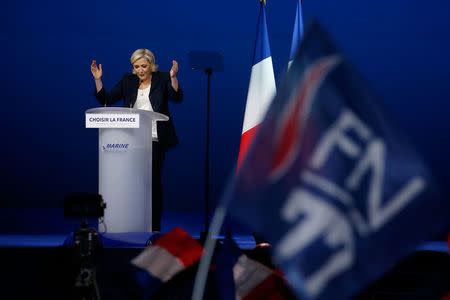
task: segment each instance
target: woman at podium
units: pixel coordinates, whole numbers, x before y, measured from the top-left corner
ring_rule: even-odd
[[[181,102],[183,97],[183,93],[180,87],[176,76],[178,71],[178,63],[173,59],[170,72],[166,72],[158,71],[158,67],[155,63],[155,58],[152,52],[147,49],[137,49],[132,55],[130,59],[132,67],[132,73],[125,74],[115,87],[108,92],[104,87],[101,79],[103,74],[101,64],[97,65],[95,60],[92,61],[91,68],[91,72],[94,78],[96,87],[95,96],[100,103],[104,105],[109,105],[117,102],[123,99],[125,107],[140,109],[161,113],[169,117],[168,122],[155,122],[152,129],[153,139],[159,142],[153,142],[153,155],[152,159],[153,163],[152,178],[152,231],[161,231],[162,201],[162,184],[161,180],[162,170],[165,153],[168,149],[177,145],[178,141],[173,123],[170,115],[168,101],[169,99],[176,102]]]

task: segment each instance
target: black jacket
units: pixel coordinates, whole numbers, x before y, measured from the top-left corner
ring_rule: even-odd
[[[183,93],[180,87],[177,92],[172,87],[169,73],[157,71],[152,73],[151,87],[149,96],[152,107],[155,112],[161,113],[169,117],[169,121],[158,121],[157,124],[158,137],[160,145],[166,148],[170,148],[176,146],[178,142],[173,122],[169,111],[168,100],[170,99],[176,102],[181,102],[183,97]],[[109,93],[103,88],[97,93],[95,91],[95,96],[100,103],[104,105],[107,105],[115,103],[124,98],[124,107],[133,107],[135,103],[139,86],[139,79],[136,74],[127,73]]]

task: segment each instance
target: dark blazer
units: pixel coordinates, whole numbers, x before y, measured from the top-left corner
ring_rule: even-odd
[[[178,145],[178,141],[172,119],[169,110],[168,100],[170,99],[176,102],[181,102],[183,97],[183,93],[180,87],[177,92],[172,87],[169,72],[163,72],[157,71],[152,73],[151,87],[149,96],[152,107],[155,112],[161,113],[169,117],[169,121],[158,121],[157,124],[158,139],[161,146],[167,149]],[[124,107],[133,107],[135,103],[139,86],[139,79],[137,75],[128,72],[109,93],[103,88],[97,93],[95,91],[95,96],[100,103],[104,105],[107,105],[115,103],[124,98]]]

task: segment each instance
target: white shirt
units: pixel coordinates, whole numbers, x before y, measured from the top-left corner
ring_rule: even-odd
[[[150,111],[154,111],[151,105],[150,101],[149,96],[151,85],[148,85],[150,86],[144,89],[138,89],[138,92],[135,104],[134,103],[134,108],[144,110]],[[157,130],[156,121],[152,121],[152,137],[157,140]]]

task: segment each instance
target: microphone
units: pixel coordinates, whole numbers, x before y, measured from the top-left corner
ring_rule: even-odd
[[[107,107],[108,98],[109,97],[105,96],[105,100],[104,107]]]

